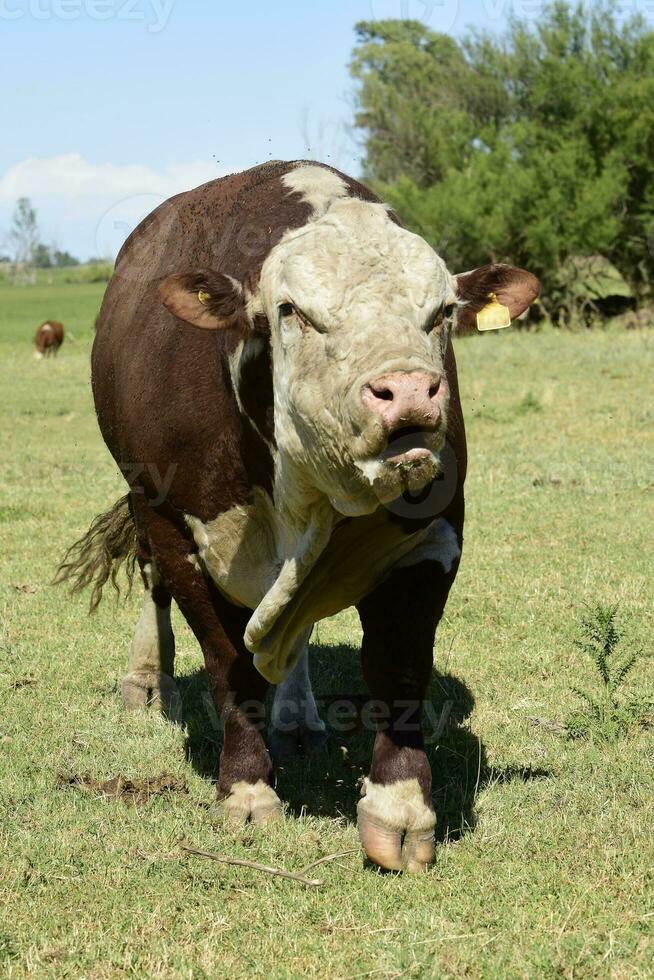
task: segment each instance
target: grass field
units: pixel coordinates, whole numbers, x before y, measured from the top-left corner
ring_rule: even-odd
[[[0,287],[0,552],[3,558],[0,591],[0,977],[130,977],[650,977],[654,961],[654,783],[652,731],[638,728],[620,742],[569,741],[561,727],[578,703],[572,687],[593,685],[592,669],[573,644],[584,601],[619,602],[627,650],[643,649],[629,689],[651,694],[652,462],[654,335],[642,333],[504,333],[457,344],[470,447],[467,536],[463,564],[438,636],[433,696],[453,700],[452,722],[432,749],[440,839],[435,867],[423,876],[380,875],[363,866],[353,821],[360,777],[369,757],[370,735],[335,733],[327,754],[290,765],[279,775],[280,795],[288,801],[288,817],[277,830],[228,833],[212,824],[210,764],[219,734],[205,702],[200,652],[179,616],[175,619],[186,726],[177,728],[155,716],[123,714],[118,692],[139,599],[104,603],[95,617],[87,619],[85,598],[73,599],[47,585],[62,551],[123,489],[96,429],[88,380],[90,340],[101,286]],[[349,610],[317,627],[313,655],[314,686],[321,697],[363,689],[358,668],[359,621]],[[295,870],[336,851],[355,851],[315,869],[320,889],[184,854],[181,844]],[[168,792],[135,802],[71,784],[72,777],[147,779],[166,773],[172,778]],[[30,355],[33,330],[47,316],[63,320],[75,334],[56,361],[35,362]]]

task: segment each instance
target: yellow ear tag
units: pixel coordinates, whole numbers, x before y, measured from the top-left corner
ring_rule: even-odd
[[[507,327],[511,325],[511,318],[509,309],[500,303],[494,293],[489,293],[490,302],[477,313],[476,318],[478,331],[485,331],[499,329]]]
[[[198,299],[201,304],[206,305],[210,299],[212,295],[208,292],[203,290],[199,290],[197,295]]]

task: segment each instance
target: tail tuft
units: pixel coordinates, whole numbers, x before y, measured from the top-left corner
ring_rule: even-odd
[[[70,593],[78,593],[91,584],[90,612],[94,611],[100,603],[104,586],[110,580],[117,594],[121,594],[117,576],[121,566],[125,566],[128,583],[127,594],[131,592],[136,564],[137,542],[135,525],[130,505],[129,495],[125,495],[116,502],[112,508],[95,518],[85,535],[69,547],[56,573],[53,584],[70,583]]]

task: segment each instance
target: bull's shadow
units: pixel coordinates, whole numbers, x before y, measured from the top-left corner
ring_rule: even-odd
[[[355,819],[361,781],[369,769],[374,737],[373,727],[366,720],[370,697],[362,678],[358,649],[350,645],[311,644],[310,655],[312,683],[321,716],[329,726],[330,738],[324,751],[311,755],[298,754],[277,771],[277,791],[292,813]],[[456,840],[476,825],[474,802],[478,791],[491,782],[548,777],[549,771],[511,767],[504,769],[489,766],[482,741],[470,728],[469,719],[474,707],[474,698],[468,687],[454,675],[434,670],[428,693],[424,727],[428,753],[433,773],[433,794],[438,819],[437,840]],[[204,778],[212,778],[221,741],[220,726],[208,692],[204,671],[179,679],[188,737],[186,743],[187,758]]]

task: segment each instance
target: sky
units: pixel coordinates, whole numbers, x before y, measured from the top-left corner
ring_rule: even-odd
[[[267,0],[0,0],[0,254],[10,252],[6,237],[17,198],[27,196],[37,208],[42,240],[86,260],[90,256],[113,257],[134,225],[165,198],[223,174],[241,170],[269,159],[319,158],[357,176],[362,152],[351,129],[353,83],[347,72],[358,20],[413,17],[436,29],[459,37],[470,26],[495,32],[504,28],[511,15],[535,19],[545,4],[539,0]]]

